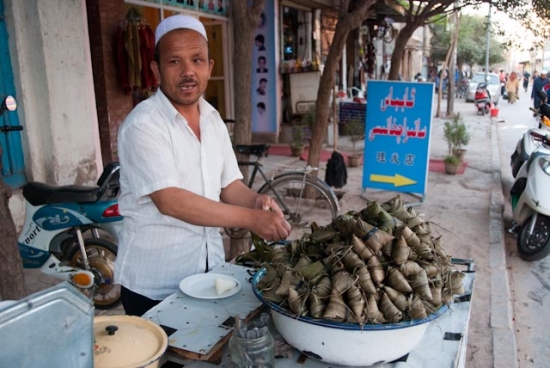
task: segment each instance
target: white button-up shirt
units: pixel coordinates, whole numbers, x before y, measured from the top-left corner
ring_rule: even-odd
[[[128,116],[119,130],[118,141],[118,153],[121,166],[120,177],[121,192],[119,200],[119,207],[124,219],[119,239],[118,255],[115,264],[115,282],[135,292],[156,300],[163,299],[178,290],[180,281],[187,276],[205,272],[207,261],[210,269],[223,262],[225,257],[221,235],[218,228],[195,226],[169,216],[161,214],[149,196],[153,192],[170,187],[183,188],[212,200],[219,201],[221,190],[236,180],[242,179],[226,126],[217,111],[201,97],[199,101],[201,141],[193,133],[186,120],[159,89],[153,96],[139,104]]]

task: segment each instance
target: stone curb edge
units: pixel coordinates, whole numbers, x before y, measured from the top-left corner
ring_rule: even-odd
[[[504,238],[504,225],[503,221],[504,203],[504,195],[502,191],[500,154],[496,122],[491,122],[491,136],[493,183],[491,190],[489,215],[490,223],[489,233],[490,251],[489,257],[490,275],[491,317],[490,322],[493,340],[493,367],[503,367],[518,368],[517,346],[513,323],[513,311],[509,277],[506,264],[506,252]]]

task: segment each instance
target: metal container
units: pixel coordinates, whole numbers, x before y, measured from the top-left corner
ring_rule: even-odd
[[[166,332],[158,325],[150,321],[140,317],[133,316],[117,315],[119,316],[100,316],[95,318],[94,323],[94,368],[158,368],[160,359],[168,346],[168,338]]]
[[[448,308],[444,306],[434,313],[425,318],[416,320],[374,325],[366,324],[364,325],[341,323],[307,317],[299,317],[275,304],[264,299],[256,284],[265,274],[265,269],[261,269],[253,278],[252,283],[253,292],[260,301],[271,308],[274,325],[287,343],[312,358],[331,364],[347,366],[369,366],[379,363],[390,362],[400,358],[413,350],[421,341],[428,327],[428,323],[445,313]]]
[[[45,367],[93,367],[93,361],[92,349],[93,343],[93,326],[94,308],[92,302],[79,291],[66,281],[53,287],[31,295],[25,298],[10,304],[4,303],[0,310],[0,365],[7,367],[34,367],[38,365]]]

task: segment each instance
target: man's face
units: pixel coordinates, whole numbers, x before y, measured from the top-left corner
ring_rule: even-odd
[[[265,69],[266,64],[266,60],[262,58],[261,57],[258,61],[258,64],[259,68],[263,69],[264,67]]]
[[[201,34],[192,30],[180,29],[167,33],[158,42],[159,62],[153,61],[151,67],[162,91],[178,110],[195,106],[205,91],[209,80],[214,62],[209,58],[207,41]]]

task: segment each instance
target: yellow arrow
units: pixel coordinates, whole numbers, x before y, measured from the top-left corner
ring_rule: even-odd
[[[392,184],[397,187],[416,184],[417,182],[411,179],[410,179],[398,174],[396,174],[393,176],[371,174],[370,177],[370,181],[375,182],[387,183]]]

